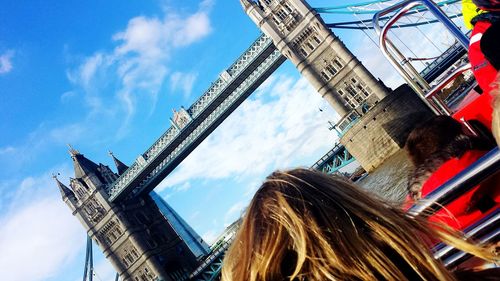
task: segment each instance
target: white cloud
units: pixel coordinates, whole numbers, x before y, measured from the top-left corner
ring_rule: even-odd
[[[116,275],[116,271],[115,270],[107,259],[104,259],[96,265],[94,269],[95,273],[94,279],[105,281],[111,281],[115,280]],[[100,249],[96,250],[100,252]]]
[[[12,59],[14,55],[14,51],[10,50],[9,50],[4,53],[0,55],[0,75],[3,74],[9,73],[13,68],[12,63]]]
[[[11,153],[16,151],[16,149],[12,146],[7,146],[5,147],[1,147],[0,150],[0,155],[5,154]]]
[[[228,226],[235,221],[240,217],[241,217],[242,213],[249,203],[248,201],[244,200],[245,201],[240,201],[232,205],[226,213],[224,217],[224,227]]]
[[[183,98],[188,98],[191,94],[194,83],[195,82],[198,75],[199,74],[191,72],[187,73],[179,72],[175,72],[171,74],[170,79],[170,89],[174,92],[179,89],[183,94]]]
[[[74,91],[67,91],[63,93],[60,97],[61,102],[63,102],[64,103],[69,101],[77,95],[78,94]]]
[[[210,1],[204,1],[199,6],[198,10],[190,14],[180,13],[169,10],[160,18],[142,16],[131,19],[125,29],[112,36],[115,43],[114,49],[97,51],[82,59],[82,63],[67,71],[67,79],[74,84],[74,88],[62,94],[60,100],[70,106],[74,103],[75,107],[86,106],[88,114],[83,114],[81,119],[70,123],[58,122],[56,126],[49,122],[43,122],[30,133],[23,144],[13,146],[7,150],[0,150],[0,161],[18,166],[25,164],[50,145],[57,145],[69,143],[103,143],[123,138],[129,131],[129,126],[137,110],[142,110],[141,118],[153,112],[160,90],[167,79],[169,56],[177,49],[200,40],[209,34],[211,28],[209,19]],[[186,73],[177,86],[186,95],[190,92],[196,77],[195,73]],[[6,70],[11,67],[10,62],[13,52],[9,51],[0,57],[0,67]],[[192,31],[194,35],[186,39],[183,33]],[[29,153],[7,154],[14,149],[19,152],[29,151]],[[136,106],[141,101],[141,107]],[[190,28],[197,30],[186,30]]]
[[[185,20],[178,30],[176,35],[173,41],[175,46],[179,47],[188,45],[209,34],[212,30],[208,16],[205,12],[198,12]]]
[[[191,183],[188,181],[187,181],[181,185],[176,186],[176,191],[186,191],[191,188]]]
[[[77,254],[83,249],[85,242],[85,230],[71,214],[70,210],[62,201],[56,186],[48,173],[40,177],[27,177],[19,183],[6,212],[0,216],[0,248],[3,252],[0,256],[0,274],[3,280],[15,281],[20,280],[44,280],[57,274],[72,262]]]
[[[176,170],[160,184],[157,191],[182,184],[188,180],[201,179],[220,179],[232,176],[236,179],[248,176],[260,176],[271,169],[288,167],[294,161],[315,157],[331,148],[336,138],[335,134],[327,129],[326,119],[334,117],[333,109],[329,111],[333,115],[327,115],[328,105],[312,88],[306,80],[302,78],[297,81],[286,76],[282,76],[273,79],[272,85],[267,84],[266,95],[261,95],[246,101],[212,134],[194,151],[186,158]],[[310,165],[313,163],[299,163],[299,165]],[[320,112],[317,108],[323,108],[326,112]],[[253,185],[247,193],[252,193]]]
[[[205,242],[206,242],[210,245],[213,244],[218,237],[219,234],[214,230],[212,229],[203,233],[201,236]]]
[[[140,16],[130,20],[125,31],[117,33],[113,37],[114,40],[122,42],[122,44],[114,51],[120,55],[124,55],[130,52],[136,53],[145,58],[160,58],[164,55],[164,51],[162,49],[162,45],[166,45],[166,42],[162,42],[169,33],[169,31],[163,28],[163,22],[157,18],[148,18]]]
[[[194,43],[206,37],[212,30],[209,14],[211,6],[211,1],[203,1],[199,6],[198,10],[191,14],[173,12],[171,9],[166,10],[164,15],[160,17],[152,17],[140,16],[130,19],[125,29],[113,35],[112,38],[116,45],[113,50],[97,52],[85,59],[80,66],[68,72],[68,79],[81,88],[85,95],[86,105],[91,108],[91,114],[113,113],[122,117],[122,127],[118,129],[117,135],[122,136],[126,133],[128,124],[137,111],[137,104],[141,101],[141,108],[150,108],[150,113],[155,108],[158,96],[165,80],[170,72],[168,65],[169,60],[173,52],[178,49]],[[196,77],[192,72],[171,79],[184,95],[189,95]],[[103,95],[103,93],[115,93],[112,95]]]

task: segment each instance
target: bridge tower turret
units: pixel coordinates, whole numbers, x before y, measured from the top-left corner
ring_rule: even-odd
[[[381,81],[377,80],[347,48],[343,43],[325,24],[319,15],[303,0],[239,0],[245,11],[261,30],[272,39],[274,44],[282,54],[294,64],[302,75],[307,78],[320,95],[329,103],[338,114],[342,117],[354,109],[361,109],[365,111],[387,95],[388,90]]]
[[[198,259],[205,255],[209,252],[209,247],[159,196],[153,193],[137,195],[115,202],[110,202],[108,197],[107,188],[119,177],[108,166],[95,163],[76,150],[71,147],[70,152],[73,162],[75,177],[70,179],[70,189],[54,176],[63,200],[86,229],[88,235],[102,250],[106,258],[110,261],[122,280],[140,281],[147,280],[187,280],[189,274],[198,264]],[[119,173],[127,166],[112,156]]]

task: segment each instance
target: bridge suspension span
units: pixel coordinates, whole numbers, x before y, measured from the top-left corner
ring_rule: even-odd
[[[126,197],[133,196],[150,191],[177,166],[228,116],[268,77],[285,61],[285,57],[277,50],[270,38],[265,35],[260,35],[251,45],[235,62],[218,77],[193,105],[186,109],[182,108],[172,120],[172,126],[161,136],[112,184],[107,189],[109,201],[118,201]],[[315,11],[325,16],[324,20],[330,28],[362,30],[371,40],[371,36],[366,33],[370,28],[368,20],[359,17],[372,14],[393,4],[394,0],[383,0],[329,7],[315,8]],[[332,173],[355,160],[343,146],[337,145],[312,167],[330,173]],[[407,22],[396,25],[394,29],[409,28],[418,28],[434,23],[434,19],[430,18],[423,9],[417,8],[409,14]],[[84,281],[92,281],[93,270],[92,251],[92,242],[88,241],[85,265]],[[462,15],[457,7],[458,0],[446,0],[438,2],[442,7],[448,10],[451,18],[457,18]],[[347,14],[356,17],[358,21],[331,22],[328,15]],[[216,273],[219,269],[208,265],[201,270],[199,277],[206,270]],[[440,48],[436,46],[441,55],[454,46],[453,42],[449,46]],[[217,253],[213,259],[220,261],[221,253]],[[418,57],[415,52],[408,48],[414,57]],[[423,54],[430,58],[432,54]],[[422,69],[429,65],[424,63]],[[221,266],[219,261],[216,266]],[[435,46],[434,42],[429,43]]]

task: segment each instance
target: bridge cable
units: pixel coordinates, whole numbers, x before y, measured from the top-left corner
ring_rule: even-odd
[[[394,0],[383,0],[381,1],[372,1],[353,5],[353,4],[344,5],[331,7],[322,7],[314,8],[312,9],[319,13],[340,14],[351,14],[355,13],[360,14],[375,14],[380,10],[353,11],[353,8],[362,7],[368,6],[372,4],[377,4],[379,5],[386,2],[392,1]],[[445,0],[437,3],[435,3],[439,6],[444,6],[450,4],[454,4],[462,0]],[[417,9],[421,9],[423,6],[417,6]]]

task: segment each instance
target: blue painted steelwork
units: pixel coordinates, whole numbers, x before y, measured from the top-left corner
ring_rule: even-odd
[[[267,36],[261,35],[243,54],[233,65],[221,74],[220,78],[216,80],[208,90],[186,111],[189,116],[186,124],[181,127],[177,126],[172,126],[143,154],[108,188],[109,201],[114,201],[129,196],[151,191],[162,180],[205,138],[257,88],[275,69],[285,61],[285,57],[279,52]]]
[[[92,242],[91,238],[87,235],[86,253],[85,260],[85,264],[83,277],[83,281],[93,281],[94,270],[93,265],[93,257],[92,246]]]
[[[373,30],[374,28],[373,26],[365,25],[361,25],[364,24],[368,24],[372,21],[370,20],[362,20],[358,21],[352,21],[344,22],[330,23],[325,25],[330,28],[343,29],[369,30]],[[435,19],[437,20],[430,20],[423,22],[412,23],[404,24],[398,24],[397,28],[415,27],[418,26],[430,24],[439,22],[439,20]],[[462,13],[458,13],[454,15],[449,15],[449,19],[457,18],[462,16]],[[387,19],[390,17],[382,17],[381,20]]]
[[[224,256],[227,250],[233,241],[236,232],[234,230],[229,236],[225,238],[221,244],[212,251],[203,261],[199,267],[190,274],[190,280],[202,281],[206,281],[217,280],[220,273]]]
[[[337,14],[374,14],[378,12],[377,10],[364,10],[366,11],[359,10],[355,10],[352,8],[358,8],[375,4],[378,4],[393,1],[391,0],[384,0],[380,1],[372,1],[354,4],[347,5],[343,5],[331,7],[325,7],[313,8],[316,12],[320,13]],[[460,2],[462,0],[445,0],[435,3],[439,6],[449,5]],[[422,11],[422,8],[417,8]]]
[[[329,174],[333,174],[343,167],[355,161],[354,157],[350,154],[344,146],[340,144],[336,144],[334,148],[329,151],[320,159],[312,166],[312,168]]]
[[[191,279],[191,280],[198,281],[207,281],[220,280],[217,278],[219,278],[222,267],[223,260],[225,252],[213,259],[210,264],[207,264],[207,267],[198,275]]]
[[[325,7],[313,8],[316,12],[321,13],[327,13],[348,14],[353,14],[352,8],[355,7],[360,7],[387,2],[391,1],[393,0],[379,0],[377,1],[369,1],[360,3],[352,4],[341,5],[332,7]]]
[[[441,55],[434,60],[423,69],[420,73],[425,80],[430,83],[434,80],[440,75],[447,69],[461,58],[468,52],[463,48],[460,43],[456,42],[451,46]]]

